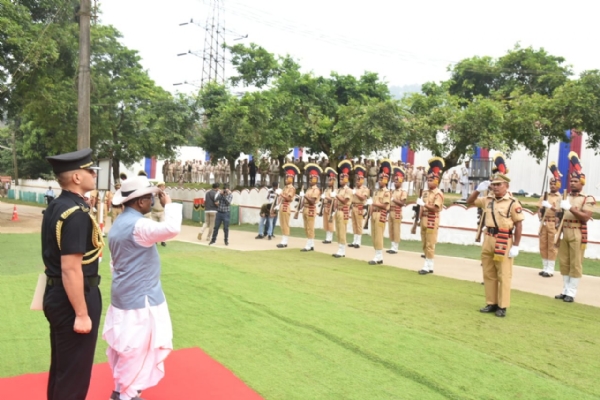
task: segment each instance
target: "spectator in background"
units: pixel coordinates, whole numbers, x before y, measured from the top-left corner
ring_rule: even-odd
[[[164,208],[160,201],[156,199],[152,202],[151,211],[151,220],[158,222],[165,222],[165,217]],[[159,182],[156,186],[162,191],[164,191],[166,186],[165,187],[165,182]],[[166,246],[166,242],[162,241],[161,244],[162,246]]]
[[[273,227],[272,223],[274,218],[271,215],[271,211],[272,203],[264,203],[261,207],[260,212],[259,233],[256,239],[263,239],[266,235],[270,241],[272,237],[272,231]],[[266,231],[266,234],[263,233]]]
[[[200,233],[198,235],[198,240],[202,240],[203,233],[207,230],[207,241],[210,241],[215,224],[216,217],[217,211],[217,205],[215,201],[215,198],[219,192],[219,183],[212,183],[212,190],[206,192],[205,197],[205,222]]]
[[[219,192],[215,195],[215,203],[217,206],[217,210],[215,224],[212,235],[212,238],[209,244],[214,244],[216,240],[221,223],[223,223],[224,237],[224,241],[225,245],[228,245],[228,239],[230,216],[230,207],[232,200],[233,195],[229,189],[227,184],[225,184],[223,190]]]
[[[49,186],[48,189],[45,194],[45,197],[47,205],[48,205],[54,200],[55,196],[54,192],[51,186]]]
[[[257,167],[254,161],[254,159],[251,159],[249,163],[249,171],[250,183],[250,187],[255,187],[256,185],[256,179]]]

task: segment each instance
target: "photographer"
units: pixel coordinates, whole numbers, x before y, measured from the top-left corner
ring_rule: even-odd
[[[230,216],[230,205],[233,197],[231,192],[227,184],[225,184],[222,191],[217,191],[215,198],[215,203],[217,206],[217,211],[214,230],[213,231],[212,238],[209,244],[210,245],[215,243],[221,223],[223,223],[224,237],[224,241],[225,245],[228,245],[228,239]]]

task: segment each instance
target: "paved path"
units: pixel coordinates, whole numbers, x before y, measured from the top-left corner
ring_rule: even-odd
[[[562,277],[558,273],[552,278],[543,278],[538,275],[539,269],[515,266],[513,270],[512,288],[554,298],[562,289]],[[0,233],[12,233],[39,232],[42,217],[40,208],[20,205],[18,207],[20,222],[10,222],[14,205],[0,202]],[[451,278],[477,282],[482,282],[480,262],[476,260],[445,256],[435,256],[435,274]],[[259,240],[255,239],[256,233],[230,230],[230,246],[224,246],[222,230],[217,243],[213,246],[232,250],[247,251],[280,250],[275,247],[279,242],[280,236],[270,241],[266,239]],[[579,303],[600,307],[600,277],[586,276],[581,280],[576,300]],[[395,255],[384,254],[384,264],[390,266],[417,271],[423,266],[423,260],[418,253],[401,251]],[[208,245],[208,241],[198,241],[197,236],[200,227],[182,226],[182,232],[174,239],[200,245]],[[346,257],[366,261],[372,259],[374,255],[374,248],[362,245],[360,249],[347,248]],[[331,255],[337,251],[337,243],[325,245],[318,241],[314,250]],[[305,239],[301,238],[289,237],[288,249],[295,249],[300,250],[305,244]],[[331,262],[343,263],[345,259],[337,259],[332,258]],[[424,280],[429,276],[423,276]]]

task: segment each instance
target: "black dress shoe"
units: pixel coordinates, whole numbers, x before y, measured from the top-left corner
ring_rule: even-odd
[[[161,246],[166,247],[166,242],[161,242]]]
[[[357,245],[354,245],[355,250],[356,249],[360,248],[360,245],[356,244]]]
[[[329,244],[333,242],[325,240],[321,242],[324,244]]]
[[[553,274],[552,274],[545,272],[544,272],[542,276],[546,278],[553,277]]]
[[[391,250],[387,250],[386,252],[390,254],[397,254],[398,252],[394,250],[389,249]]]
[[[499,308],[495,311],[495,315],[498,317],[505,317],[506,315],[506,308],[501,308],[497,307]]]
[[[383,264],[383,261],[382,260],[378,260],[377,263],[378,264]]]
[[[263,235],[259,235],[254,238],[256,239],[262,239],[265,237]]]
[[[113,391],[111,395],[109,400],[120,400],[120,392],[114,391]]]
[[[563,294],[558,294],[560,295],[556,295],[555,298],[556,299],[560,300],[564,300],[567,296]]]
[[[287,246],[287,244],[277,244],[277,247],[280,248],[286,248]]]
[[[230,242],[226,241],[224,243],[227,247],[229,243]]]
[[[538,274],[538,275],[543,276],[545,273],[545,271],[540,271]]]
[[[353,244],[348,244],[348,247],[355,247],[355,245]]]
[[[479,310],[482,313],[490,313],[495,312],[499,309],[497,305],[495,304],[490,304],[492,305],[487,305]]]
[[[273,236],[268,236],[268,240],[272,240]]]
[[[574,298],[571,296],[565,296],[563,300],[564,302],[568,302],[570,303],[574,302]]]
[[[423,254],[419,257],[424,258],[425,258],[425,255]]]
[[[376,265],[380,262],[372,260],[367,263],[370,265]]]
[[[303,252],[314,251],[314,248],[312,247],[309,249],[304,248],[299,251]]]
[[[421,269],[423,270],[419,270],[418,273],[421,275],[425,275],[430,273],[430,271],[425,270]]]
[[[336,258],[341,258],[345,257],[345,255],[333,254],[331,255]]]
[[[211,240],[209,243],[209,245],[216,244],[214,243],[216,242]]]

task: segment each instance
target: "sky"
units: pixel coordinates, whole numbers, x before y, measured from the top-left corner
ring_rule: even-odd
[[[304,71],[327,77],[332,71],[359,76],[366,71],[377,72],[389,85],[401,86],[448,79],[447,67],[462,59],[477,56],[501,57],[518,42],[523,47],[545,48],[550,54],[564,57],[577,74],[585,70],[600,69],[600,52],[595,50],[599,36],[596,17],[600,11],[600,2],[593,0],[547,1],[529,0],[422,0],[418,1],[390,0],[357,1],[353,0],[224,0],[224,17],[227,43],[255,43],[278,55],[288,54],[297,60]],[[202,59],[193,55],[176,56],[189,51],[198,51],[201,55],[204,45],[205,29],[193,24],[178,26],[192,19],[204,26],[210,13],[210,0],[98,0],[102,11],[100,22],[115,26],[123,35],[123,43],[128,47],[139,51],[142,65],[157,84],[170,91],[192,92],[197,90],[202,70]],[[234,73],[232,66],[226,65],[226,76]],[[233,41],[246,33],[249,38]],[[184,81],[189,84],[173,86]]]

